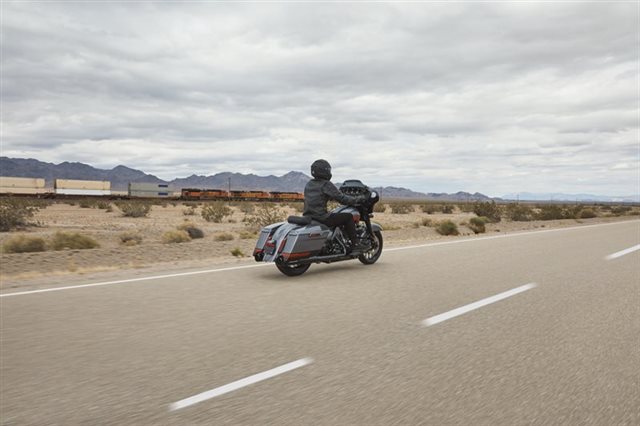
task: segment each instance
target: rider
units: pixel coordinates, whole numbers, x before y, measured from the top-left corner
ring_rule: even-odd
[[[330,180],[332,177],[330,163],[322,158],[313,162],[311,166],[311,173],[314,179],[311,180],[306,184],[304,192],[304,216],[308,216],[331,227],[340,226],[344,228],[351,244],[347,249],[350,252],[354,250],[360,251],[368,248],[364,243],[357,240],[355,224],[351,213],[331,213],[327,211],[327,201],[334,200],[345,205],[352,205],[357,204],[362,201],[360,197],[353,197],[340,192]]]

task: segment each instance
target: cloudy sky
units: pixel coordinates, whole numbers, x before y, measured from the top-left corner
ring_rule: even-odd
[[[627,195],[640,193],[640,6],[637,2],[601,3],[550,2],[454,3],[367,3],[55,2],[2,2],[2,156],[29,157],[49,162],[78,161],[109,169],[121,163],[167,179],[226,171],[280,175],[292,170],[307,172],[312,160],[322,157],[333,163],[335,180],[358,177],[370,185],[396,185],[427,192],[478,191],[495,197],[510,192],[559,192]]]

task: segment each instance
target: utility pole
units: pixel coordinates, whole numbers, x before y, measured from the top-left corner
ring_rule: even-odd
[[[231,201],[231,179],[229,176],[228,181],[228,198],[229,196],[228,200],[230,204]]]

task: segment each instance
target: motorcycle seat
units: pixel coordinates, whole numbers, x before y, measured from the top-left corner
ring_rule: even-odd
[[[288,223],[305,226],[311,224],[312,220],[312,218],[308,216],[289,216],[287,220]]]

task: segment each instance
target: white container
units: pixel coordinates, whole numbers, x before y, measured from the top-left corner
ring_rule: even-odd
[[[0,176],[0,187],[5,188],[44,188],[45,184],[45,178],[35,178],[13,177],[8,177]]]
[[[0,186],[0,194],[21,194],[30,195],[45,194],[47,191],[43,188],[36,188],[14,187],[10,187]]]
[[[151,183],[135,182],[131,182],[127,185],[130,192],[140,192],[140,191],[144,192],[148,191],[155,192],[169,192],[169,184]]]
[[[54,185],[57,194],[59,189],[84,190],[89,190],[110,191],[111,187],[111,181],[96,181],[80,180],[60,179],[56,179]]]
[[[111,195],[111,190],[91,189],[84,189],[62,188],[56,188],[55,191],[56,194],[67,195],[85,195],[98,196]]]

